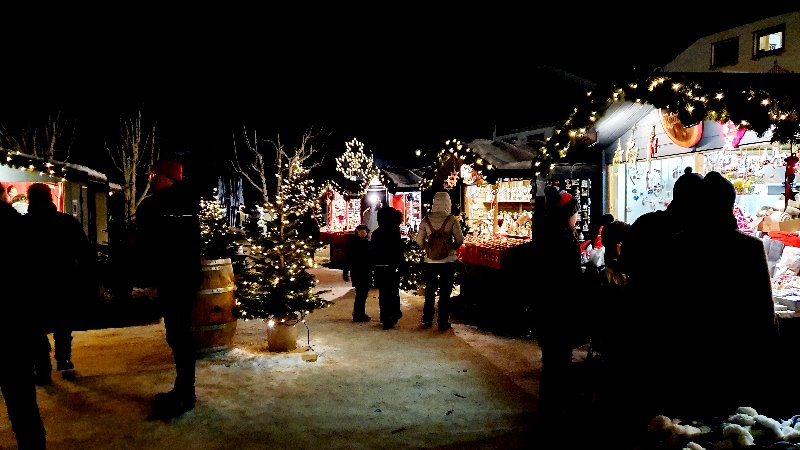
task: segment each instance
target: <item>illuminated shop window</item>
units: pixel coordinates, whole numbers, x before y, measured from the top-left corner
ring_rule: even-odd
[[[755,58],[781,51],[783,51],[785,35],[785,25],[781,25],[758,31],[754,35],[754,50],[753,54]]]

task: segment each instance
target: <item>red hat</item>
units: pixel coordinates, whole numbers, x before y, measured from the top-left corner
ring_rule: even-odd
[[[570,193],[563,191],[560,193],[559,206],[561,207],[565,206],[570,203],[571,200],[572,202],[573,197]]]
[[[172,159],[163,159],[155,163],[152,170],[157,173],[173,180],[174,181],[181,181],[182,179],[183,166],[179,161]]]

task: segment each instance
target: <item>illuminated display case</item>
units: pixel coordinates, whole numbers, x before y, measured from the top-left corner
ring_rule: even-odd
[[[464,196],[466,223],[471,234],[482,236],[497,234],[508,236],[530,237],[532,209],[531,202],[531,185],[530,180],[519,179],[513,180],[506,179],[499,181],[494,185],[469,185],[465,187]]]

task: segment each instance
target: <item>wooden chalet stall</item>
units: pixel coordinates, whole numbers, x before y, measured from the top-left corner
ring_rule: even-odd
[[[477,139],[467,144],[473,154],[476,162],[487,168],[482,174],[474,169],[475,165],[463,164],[458,169],[459,183],[461,187],[462,211],[467,231],[464,247],[460,255],[463,263],[484,266],[497,270],[501,269],[504,251],[529,240],[531,236],[532,211],[531,196],[531,162],[533,158],[532,150],[527,146],[483,139]]]
[[[335,264],[342,264],[346,258],[346,242],[348,234],[352,234],[356,226],[362,223],[362,206],[365,201],[364,196],[356,182],[346,179],[331,181],[321,203],[324,222],[320,228],[320,238],[324,245],[330,245],[330,263]]]
[[[109,245],[109,196],[113,194],[112,186],[105,175],[87,167],[58,161],[48,161],[31,155],[27,155],[0,149],[0,181],[6,188],[13,206],[23,213],[27,211],[27,188],[34,183],[44,183],[50,186],[57,209],[72,215],[80,221],[91,243],[99,249]]]

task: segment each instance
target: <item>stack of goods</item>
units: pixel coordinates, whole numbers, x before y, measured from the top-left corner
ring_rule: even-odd
[[[792,316],[798,311],[800,311],[800,276],[792,274],[786,274],[772,278],[772,287],[773,299],[776,306],[776,313],[782,317]]]
[[[496,269],[501,269],[502,255],[504,251],[528,241],[529,239],[520,238],[498,235],[491,236],[483,235],[478,236],[474,235],[470,235],[465,238],[464,247],[459,253],[459,258],[465,263],[485,266]]]
[[[715,449],[746,448],[754,450],[763,449],[800,449],[800,414],[787,419],[774,419],[757,413],[755,409],[748,407],[739,407],[734,414],[715,423],[704,424],[690,421],[687,425],[681,424],[681,419],[673,419],[663,416],[658,416],[651,421],[648,427],[647,441],[644,448],[708,450]]]

